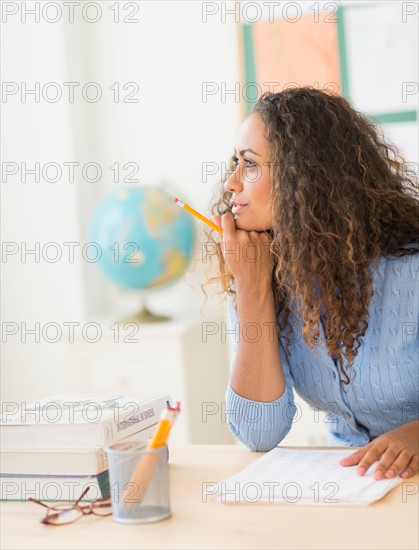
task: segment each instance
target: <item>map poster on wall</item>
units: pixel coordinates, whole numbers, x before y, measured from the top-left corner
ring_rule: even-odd
[[[382,124],[385,135],[395,142],[400,152],[408,161],[417,162],[418,46],[418,21],[414,14],[406,13],[404,2],[345,2],[340,4],[327,2],[324,9],[332,3],[336,11],[305,12],[293,20],[281,18],[242,24],[240,30],[241,63],[243,86],[242,117],[249,113],[260,95],[266,91],[278,92],[290,87],[309,85],[344,96],[358,109],[371,118],[374,122]]]

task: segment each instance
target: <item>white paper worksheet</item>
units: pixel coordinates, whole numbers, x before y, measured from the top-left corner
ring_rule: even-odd
[[[399,476],[392,479],[376,480],[373,476],[376,464],[372,465],[363,477],[356,473],[357,466],[344,467],[338,463],[341,459],[354,453],[354,450],[311,450],[287,449],[277,447],[235,475],[215,485],[214,493],[218,502],[233,503],[245,503],[267,502],[288,504],[292,503],[310,505],[367,505],[381,498],[394,487],[403,481]]]

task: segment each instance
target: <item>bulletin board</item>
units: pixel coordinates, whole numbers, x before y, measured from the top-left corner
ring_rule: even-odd
[[[243,84],[257,83],[260,94],[267,90],[280,91],[285,87],[311,85],[337,93],[348,99],[356,108],[381,125],[384,133],[395,143],[406,160],[418,163],[417,115],[418,51],[417,39],[418,31],[417,16],[403,13],[403,2],[359,2],[339,4],[330,2],[323,5],[336,7],[336,12],[324,11],[317,14],[317,21],[313,12],[305,13],[296,21],[291,23],[283,18],[240,24],[241,72]],[[257,99],[256,94],[248,94],[242,104],[242,118],[249,113]],[[272,83],[278,84],[274,89]]]

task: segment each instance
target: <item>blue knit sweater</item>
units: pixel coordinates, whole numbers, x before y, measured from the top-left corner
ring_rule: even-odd
[[[369,305],[368,327],[352,367],[347,369],[351,384],[344,386],[340,382],[343,377],[334,361],[328,354],[322,326],[319,346],[312,351],[301,336],[302,319],[298,313],[291,312],[289,322],[293,332],[287,356],[282,341],[278,340],[287,389],[280,398],[271,402],[256,402],[240,396],[228,385],[226,395],[227,421],[232,434],[254,451],[267,451],[279,444],[300,417],[294,403],[293,389],[314,409],[326,412],[325,423],[328,429],[329,444],[339,446],[363,446],[372,439],[394,428],[419,418],[419,347],[418,342],[419,296],[418,278],[419,268],[419,254],[400,258],[384,257],[379,258],[378,272],[373,271],[374,294]],[[237,331],[233,343],[233,356],[237,348],[238,332],[237,313],[229,296],[228,309],[231,329]]]

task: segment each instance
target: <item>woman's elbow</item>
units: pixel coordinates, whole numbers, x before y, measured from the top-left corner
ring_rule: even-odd
[[[230,422],[228,423],[231,434],[252,451],[259,452],[266,452],[271,450],[280,444],[289,432],[292,425],[291,421],[285,423],[277,428],[268,431],[264,431],[253,428],[252,429],[240,428],[235,424]]]

